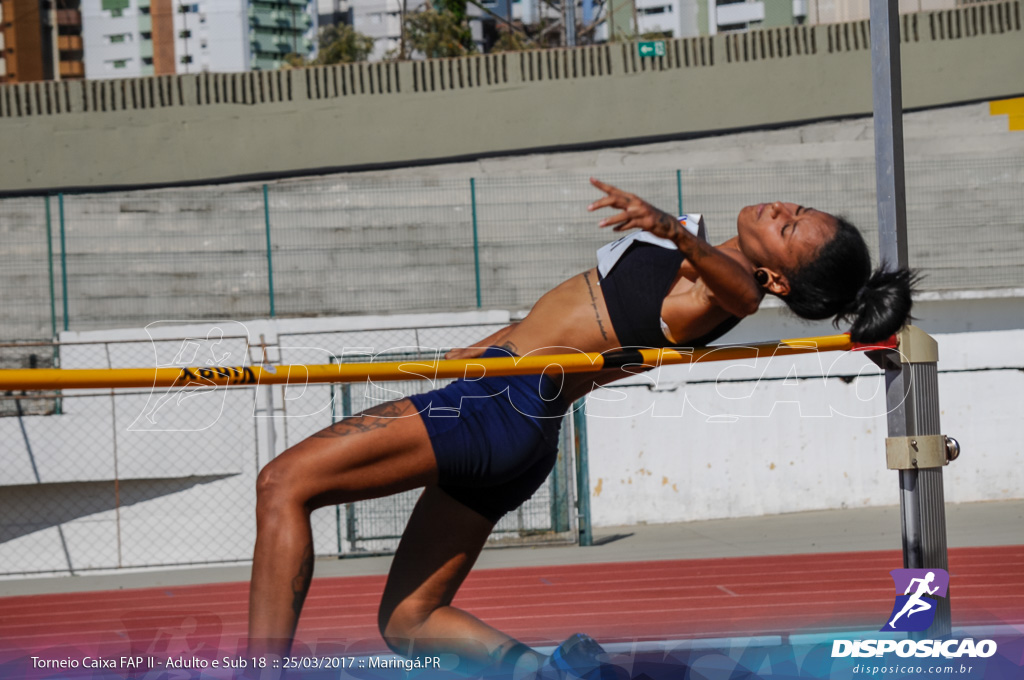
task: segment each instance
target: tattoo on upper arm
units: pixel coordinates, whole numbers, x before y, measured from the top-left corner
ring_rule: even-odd
[[[608,340],[609,337],[604,325],[597,302],[596,296],[590,277],[590,272],[586,271],[583,275],[587,285],[592,307],[603,339]]]
[[[680,238],[688,240],[688,247],[683,251],[691,262],[699,262],[715,252],[715,248],[705,241],[695,237],[683,228],[681,226],[677,233]],[[675,239],[678,246],[680,239]]]
[[[715,249],[703,240],[696,238],[680,225],[678,219],[660,210],[657,217],[658,232],[665,232],[655,234],[673,240],[678,246],[684,239],[688,246],[684,251],[688,259],[695,262],[704,259]]]
[[[303,556],[297,573],[292,582],[293,599],[292,607],[297,619],[298,615],[299,616],[311,582],[314,565],[314,555],[312,541],[304,549]]]
[[[394,419],[405,415],[405,410],[397,401],[377,405],[365,410],[360,413],[340,421],[312,435],[313,438],[335,438],[358,433],[367,432],[385,427]]]

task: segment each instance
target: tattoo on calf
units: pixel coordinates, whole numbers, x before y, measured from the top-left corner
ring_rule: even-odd
[[[590,272],[588,271],[583,274],[586,283],[588,287],[592,309],[594,310],[595,316],[603,339],[608,340],[609,337],[604,325],[597,302],[596,296],[590,277]]]
[[[385,427],[395,418],[403,417],[404,413],[403,407],[397,401],[384,403],[365,410],[358,414],[340,421],[312,435],[315,438],[334,438],[359,433],[367,432]]]
[[[306,545],[298,572],[292,581],[293,600],[292,607],[297,618],[300,613],[311,582],[314,565],[314,555],[312,542]]]

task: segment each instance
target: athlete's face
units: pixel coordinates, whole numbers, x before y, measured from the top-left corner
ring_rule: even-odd
[[[774,202],[745,207],[740,212],[737,222],[740,249],[755,266],[776,273],[797,271],[801,265],[811,260],[825,243],[835,236],[837,225],[835,218],[827,213],[792,203]]]

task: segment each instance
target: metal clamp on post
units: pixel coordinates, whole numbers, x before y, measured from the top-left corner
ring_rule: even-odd
[[[869,350],[866,355],[882,369],[896,369],[902,365],[937,363],[938,359],[938,345],[934,338],[918,327],[907,325],[896,334],[897,342],[897,349],[887,349]]]
[[[943,467],[958,457],[960,452],[960,445],[954,438],[943,435],[925,435],[908,437],[890,437],[886,439],[886,454],[887,468],[895,470],[908,470]]]
[[[897,335],[900,358],[899,363],[906,364],[934,363],[938,361],[938,345],[935,339],[927,333],[916,326],[909,325],[901,329]]]

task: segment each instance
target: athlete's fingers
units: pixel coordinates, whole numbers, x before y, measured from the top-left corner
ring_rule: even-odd
[[[630,222],[629,227],[634,228],[653,229],[657,224],[654,211],[649,204],[641,201],[638,203],[633,203],[628,205],[619,213],[602,221],[600,226],[607,226],[624,222]]]
[[[606,196],[595,201],[587,207],[591,211],[606,207],[624,207],[625,203],[619,196]]]
[[[633,210],[637,209],[644,210],[650,210],[650,206],[646,202],[634,195],[622,193],[623,194],[610,195],[597,200],[587,207],[591,211],[607,207],[613,207],[625,210]]]
[[[624,223],[628,222],[633,218],[626,212],[620,212],[620,213],[604,219],[599,222],[600,227],[616,226],[617,225],[621,226]],[[615,230],[619,230],[618,226]]]
[[[616,190],[615,192],[610,193],[606,196],[599,199],[595,202],[602,202],[609,205],[615,205],[620,207],[643,202],[643,201],[633,194]]]
[[[622,207],[636,201],[641,200],[633,194],[624,191],[612,185],[607,184],[593,178],[590,179],[592,183],[603,191],[609,195],[599,200],[604,201],[614,201],[608,205],[616,205],[616,207]]]
[[[656,221],[654,218],[654,214],[651,208],[648,204],[642,202],[638,205],[631,205],[624,210],[630,217],[634,226],[648,230],[656,226]]]
[[[590,181],[593,186],[605,192],[610,194],[619,193],[619,194],[623,193],[621,190],[614,186],[603,182],[591,176]]]

